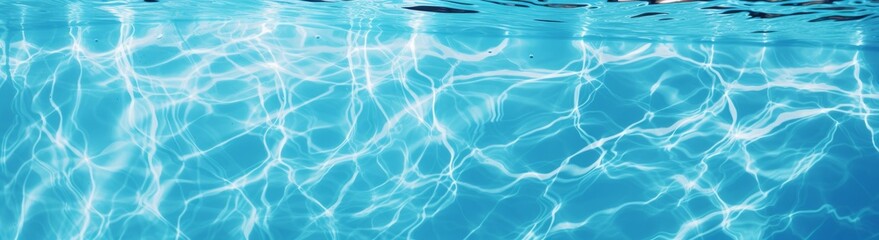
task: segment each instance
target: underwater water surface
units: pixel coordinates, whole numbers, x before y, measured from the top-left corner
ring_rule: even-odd
[[[361,1],[74,1],[4,1],[0,38],[0,239],[878,239],[879,235],[879,59],[876,1],[672,1],[604,2],[480,0],[375,2]]]

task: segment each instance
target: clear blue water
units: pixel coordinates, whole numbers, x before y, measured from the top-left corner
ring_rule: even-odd
[[[879,58],[879,22],[876,1],[697,1],[606,2],[477,0],[376,2],[254,1],[13,1],[0,4],[0,239],[879,239]]]

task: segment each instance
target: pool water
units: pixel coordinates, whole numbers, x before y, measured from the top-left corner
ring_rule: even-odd
[[[350,1],[21,1],[0,3],[0,110],[0,239],[879,239],[879,60],[879,1],[681,1],[596,2],[510,0]]]

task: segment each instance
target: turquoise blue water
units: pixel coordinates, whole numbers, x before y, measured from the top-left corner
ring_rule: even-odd
[[[608,2],[475,0],[378,2],[372,1],[30,1],[0,2],[0,133],[0,239],[879,239],[879,26],[877,1],[668,1]]]

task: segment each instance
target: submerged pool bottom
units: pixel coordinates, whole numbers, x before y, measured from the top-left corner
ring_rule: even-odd
[[[879,167],[879,92],[874,75],[879,53],[849,49],[522,38],[487,38],[306,27],[274,23],[192,22],[1,31],[3,64],[0,87],[0,180],[3,184],[0,239],[178,238],[183,239],[267,238],[444,239],[574,239],[805,238],[864,239],[879,235],[879,176],[872,171]]]

